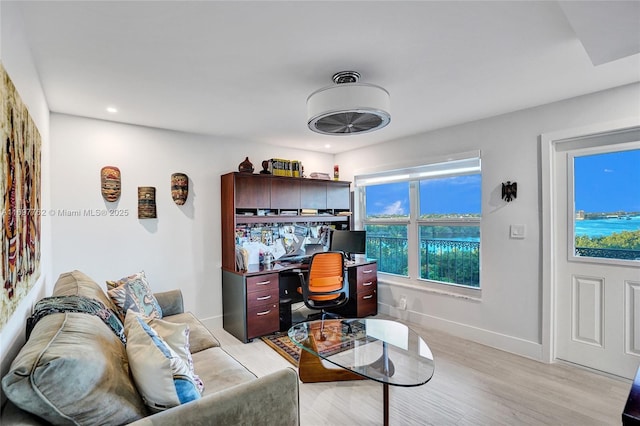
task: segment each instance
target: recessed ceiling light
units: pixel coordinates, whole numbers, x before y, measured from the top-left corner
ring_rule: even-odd
[[[107,112],[112,113],[116,113],[118,112],[116,108],[110,106],[106,108]]]
[[[329,144],[325,144],[325,148],[328,148],[326,149],[331,148],[331,145]]]

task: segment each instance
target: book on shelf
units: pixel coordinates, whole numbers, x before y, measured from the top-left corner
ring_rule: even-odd
[[[318,210],[316,209],[302,209],[301,211],[301,215],[318,215]]]

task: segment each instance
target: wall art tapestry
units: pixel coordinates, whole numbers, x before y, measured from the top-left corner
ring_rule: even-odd
[[[1,144],[0,163],[0,191],[2,230],[0,237],[0,258],[2,277],[2,287],[0,291],[0,331],[18,306],[21,299],[25,297],[40,275],[41,207],[41,138],[39,132],[2,64],[0,62],[0,127]]]

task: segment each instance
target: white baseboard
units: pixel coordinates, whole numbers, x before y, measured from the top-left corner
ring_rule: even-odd
[[[504,351],[539,361],[543,361],[542,346],[541,344],[479,328],[428,315],[423,313],[407,310],[401,310],[395,307],[389,305],[378,303],[379,312],[401,320],[442,331],[452,335]]]

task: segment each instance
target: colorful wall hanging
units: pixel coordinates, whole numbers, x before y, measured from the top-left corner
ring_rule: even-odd
[[[178,205],[184,205],[188,197],[188,176],[183,173],[173,173],[171,176],[171,193],[173,201]]]
[[[101,192],[104,199],[109,202],[113,202],[117,201],[120,197],[121,191],[121,175],[120,171],[117,167],[113,166],[106,166],[101,169]]]
[[[156,218],[156,204],[155,197],[156,187],[138,187],[138,218],[143,219]]]
[[[0,184],[0,190],[2,229],[0,236],[0,259],[3,283],[0,292],[0,330],[4,327],[20,302],[24,298],[40,276],[40,268],[41,214],[45,212],[41,210],[41,136],[1,62],[0,65],[0,88],[1,98],[0,107],[1,135],[0,173],[2,177]]]

